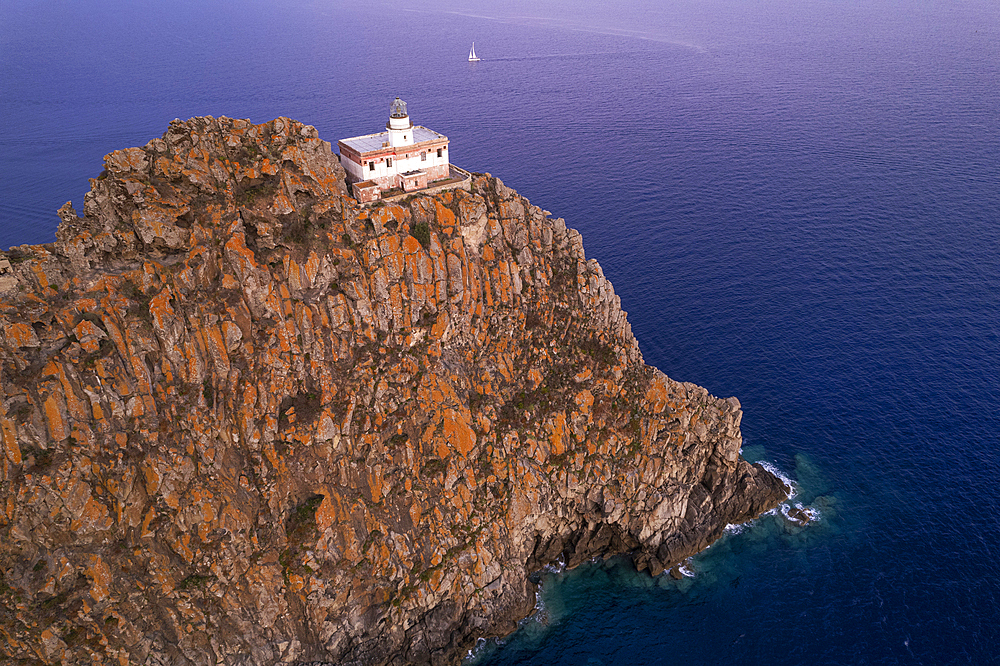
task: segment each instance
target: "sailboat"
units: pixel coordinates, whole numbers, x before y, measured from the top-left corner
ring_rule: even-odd
[[[474,43],[473,41],[472,46],[470,51],[469,58],[468,57],[469,62],[477,62],[481,60],[475,53]]]

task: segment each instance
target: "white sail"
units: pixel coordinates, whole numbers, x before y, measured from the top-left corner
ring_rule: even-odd
[[[469,58],[468,57],[469,62],[476,62],[480,61],[480,58],[476,56],[475,52],[474,43],[473,41],[472,46],[472,47],[470,51]]]

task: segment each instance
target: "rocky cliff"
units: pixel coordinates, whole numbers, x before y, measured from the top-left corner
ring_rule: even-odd
[[[475,176],[470,193],[461,190],[363,209],[347,196],[342,169],[314,128],[283,118],[261,125],[229,118],[174,121],[162,139],[110,154],[86,197],[82,219],[67,204],[53,245],[12,247],[0,289],[0,655],[16,663],[265,664],[322,661],[352,664],[455,663],[477,637],[507,633],[534,605],[529,573],[546,562],[629,552],[654,574],[703,548],[732,524],[774,506],[786,491],[773,476],[739,458],[741,406],[645,366],[619,301],[596,261],[585,259],[580,235],[488,175]]]

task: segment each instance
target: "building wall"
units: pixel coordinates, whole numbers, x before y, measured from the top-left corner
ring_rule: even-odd
[[[360,183],[355,183],[352,189],[355,199],[361,203],[366,203],[374,201],[379,198],[379,190],[374,187],[359,187]]]
[[[398,173],[366,178],[366,179],[376,182],[382,190],[402,187],[402,176]],[[450,175],[450,165],[445,164],[421,169],[427,173],[427,180],[429,184],[432,181],[445,178]]]
[[[439,183],[435,184],[428,179],[428,187],[419,191],[422,194],[434,194],[440,192],[457,189],[461,189],[471,192],[471,185],[472,177],[471,173],[452,164],[447,167],[450,176],[456,177],[443,184]],[[403,191],[396,194],[386,196],[382,192],[374,198],[374,201],[387,202],[399,201],[414,194]],[[366,205],[371,202],[364,202]]]
[[[346,153],[342,151],[340,158],[341,165],[344,167],[348,174],[350,182],[359,181],[366,179],[361,165],[350,158]]]
[[[448,177],[450,174],[450,168],[448,164],[439,165],[429,168],[425,168],[428,174],[428,182]]]
[[[402,186],[403,190],[408,192],[426,188],[428,183],[428,175],[426,171],[416,171],[408,174],[404,174],[400,176]]]
[[[357,163],[348,152],[341,148],[341,163],[352,180],[372,180],[378,182],[381,188],[399,187],[399,174],[415,170],[426,170],[431,180],[448,176],[449,153],[447,143],[432,143],[428,146],[414,146],[411,153],[403,152],[397,155],[387,154],[378,150],[383,156],[373,158],[363,154],[360,159],[364,164]],[[442,148],[442,157],[437,157],[437,148]],[[374,170],[369,167],[369,162],[374,162],[375,166]],[[426,160],[421,160],[421,153],[426,153]],[[387,164],[387,160],[391,160],[391,166]]]
[[[436,157],[436,147],[433,149],[428,149],[414,152],[407,156],[398,156],[394,159],[393,164],[396,173],[403,173],[415,170],[427,170],[437,166],[448,164],[448,152],[446,148],[442,151],[442,158]],[[426,153],[426,160],[421,160],[421,152]]]

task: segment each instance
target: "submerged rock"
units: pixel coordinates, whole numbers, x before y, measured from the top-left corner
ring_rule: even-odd
[[[811,520],[811,516],[807,511],[797,507],[790,507],[788,510],[786,515],[789,521],[799,526],[806,526]]]
[[[558,560],[571,566],[597,556],[629,552],[658,573],[705,547],[730,524],[751,519],[786,496],[780,480],[739,457],[741,406],[645,366],[621,304],[596,261],[585,259],[581,236],[487,174],[474,177],[473,188],[362,209],[347,195],[342,168],[313,128],[285,118],[263,124],[209,117],[173,122],[163,138],[106,156],[104,173],[92,181],[82,218],[66,205],[54,244],[13,248],[0,290],[0,655],[29,662],[182,664],[331,662],[349,664],[455,663],[478,637],[508,633],[534,606],[530,572]]]

